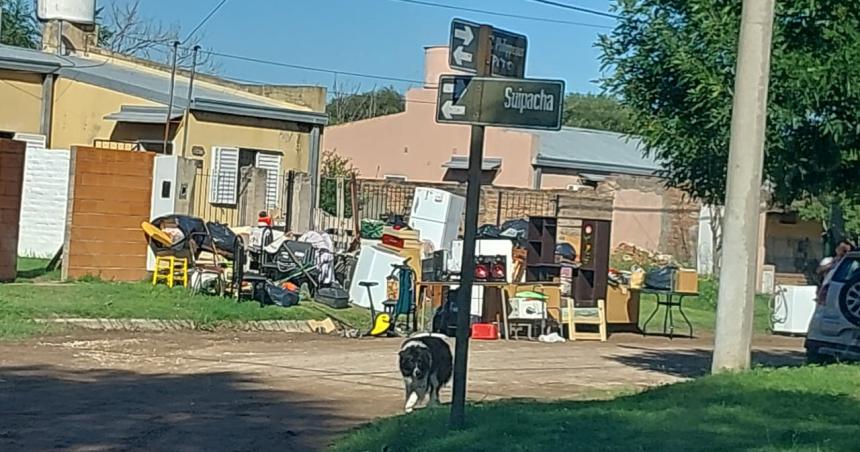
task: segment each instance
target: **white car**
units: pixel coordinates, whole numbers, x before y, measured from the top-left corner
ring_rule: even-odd
[[[854,251],[847,254],[838,265],[829,282],[822,287],[817,306],[811,320],[805,343],[808,363],[821,363],[841,360],[860,361],[860,252]]]

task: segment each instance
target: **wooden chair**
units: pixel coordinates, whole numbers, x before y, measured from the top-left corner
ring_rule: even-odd
[[[568,327],[568,339],[572,341],[581,340],[598,340],[604,343],[607,339],[607,328],[605,306],[605,300],[598,300],[598,306],[595,308],[575,308],[573,298],[567,298],[567,305],[566,312],[563,313],[563,318]],[[582,332],[577,329],[577,325],[588,325],[597,326],[598,332]]]

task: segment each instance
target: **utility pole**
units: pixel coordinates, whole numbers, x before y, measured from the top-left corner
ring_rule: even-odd
[[[775,0],[744,0],[743,3],[733,104],[723,235],[723,248],[717,311],[716,333],[712,369],[714,373],[749,369],[753,324],[754,299],[756,294],[758,238],[767,108],[769,75]]]
[[[198,53],[201,48],[198,44],[193,47],[192,66],[189,81],[187,100],[184,115],[183,140],[182,145],[181,156],[186,157],[188,136],[190,125],[190,112],[193,96],[193,90],[196,72]]]
[[[465,407],[470,327],[471,295],[474,280],[475,266],[475,252],[480,202],[482,168],[485,127],[481,125],[472,125],[471,134],[465,221],[460,280],[457,303],[458,311],[453,376],[453,387],[450,426],[454,429],[463,428],[465,419]],[[492,52],[491,27],[484,25],[479,28],[477,58],[478,63],[477,76],[491,76]]]
[[[163,141],[163,151],[165,155],[169,155],[167,150],[168,150],[169,135],[170,129],[172,112],[174,103],[174,97],[175,81],[177,70],[177,61],[180,42],[178,41],[174,41],[173,46],[173,51],[172,68],[170,80],[168,106],[165,124],[164,138]]]

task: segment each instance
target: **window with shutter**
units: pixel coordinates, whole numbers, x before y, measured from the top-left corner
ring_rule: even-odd
[[[237,191],[239,160],[239,149],[235,148],[221,147],[214,147],[212,153],[210,181],[210,193],[209,200],[211,204],[236,204],[237,200]]]
[[[279,177],[282,155],[261,152],[257,152],[256,157],[255,167],[267,170],[266,187],[266,208],[270,209],[277,208],[279,199],[280,179]]]

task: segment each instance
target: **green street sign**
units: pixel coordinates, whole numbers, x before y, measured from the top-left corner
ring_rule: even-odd
[[[444,123],[532,129],[560,130],[562,121],[564,90],[564,82],[556,80],[520,79],[507,79],[451,75],[442,75],[439,80],[437,103],[437,123]]]

